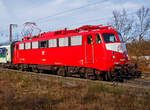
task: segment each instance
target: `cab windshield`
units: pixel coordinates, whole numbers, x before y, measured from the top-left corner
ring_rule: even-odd
[[[102,33],[104,41],[107,43],[113,42],[117,42],[116,36],[113,34],[108,33],[104,33],[103,35]]]
[[[121,42],[123,42],[123,39],[121,34],[119,33],[118,32],[118,36]]]

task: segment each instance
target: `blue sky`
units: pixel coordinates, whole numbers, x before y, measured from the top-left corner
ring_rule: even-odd
[[[134,12],[139,8],[143,6],[148,7],[150,7],[150,0],[0,0],[0,33],[7,33],[9,24],[12,23],[18,24],[18,28],[21,32],[22,25],[24,22],[31,21],[36,22],[42,30],[43,31],[49,31],[59,29],[61,29],[65,27],[71,28],[76,27],[83,25],[91,24],[95,25],[102,24],[106,24],[111,19],[113,10],[120,10],[124,8],[129,12]],[[74,11],[71,11],[66,13],[67,10],[72,10],[70,9],[74,9]],[[2,41],[1,36],[5,36],[4,35],[0,35],[0,42]],[[77,9],[75,8],[80,8],[78,7],[85,7],[83,8]],[[94,4],[89,6],[88,5],[88,4]],[[58,14],[58,13],[62,13],[63,14]],[[53,16],[56,15],[57,13],[57,16]]]

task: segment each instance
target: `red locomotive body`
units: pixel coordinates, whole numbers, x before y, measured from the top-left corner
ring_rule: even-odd
[[[86,68],[87,67],[100,72],[96,72],[94,73],[99,74],[102,72],[115,71],[113,70],[117,67],[123,67],[127,65],[128,61],[127,51],[126,48],[125,44],[122,39],[121,34],[116,31],[109,26],[85,26],[72,30],[68,30],[66,29],[58,31],[44,33],[38,36],[33,37],[31,38],[25,37],[21,42],[17,42],[15,45],[13,63],[16,64],[40,65],[62,66],[67,67],[82,67]]]

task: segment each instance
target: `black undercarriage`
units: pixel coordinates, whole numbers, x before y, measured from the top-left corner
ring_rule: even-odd
[[[137,70],[137,64],[130,65],[126,65],[120,66],[122,65],[114,66],[114,69],[110,71],[101,71],[91,68],[83,67],[71,66],[67,66],[49,65],[43,65],[25,64],[16,64],[16,65],[9,63],[6,64],[1,64],[1,66],[6,68],[15,69],[23,71],[29,71],[39,73],[45,73],[58,75],[66,77],[67,76],[71,77],[71,76],[83,78],[94,80],[112,81],[116,81],[123,82],[125,78],[126,79],[136,78],[141,76],[141,72]]]

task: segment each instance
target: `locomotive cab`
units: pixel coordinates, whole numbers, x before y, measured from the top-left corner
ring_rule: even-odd
[[[128,56],[126,47],[125,42],[124,42],[122,37],[120,33],[118,32],[110,32],[108,33],[102,33],[102,36],[106,50],[107,54],[107,59],[108,59],[107,61],[109,66],[108,66],[112,71],[114,68],[115,67],[121,67],[127,65],[128,61]]]

